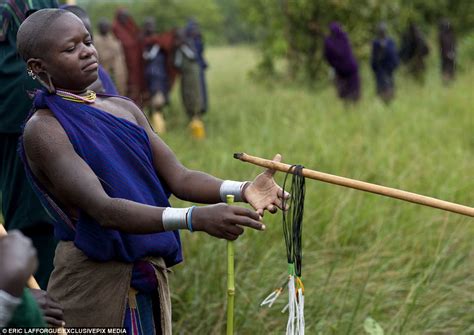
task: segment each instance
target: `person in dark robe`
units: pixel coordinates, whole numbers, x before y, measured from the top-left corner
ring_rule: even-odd
[[[171,52],[171,43],[166,44],[156,32],[155,18],[149,17],[144,20],[143,31],[144,48],[143,55],[145,66],[145,77],[148,93],[148,98],[146,104],[149,108],[149,114],[153,127],[158,134],[164,133],[166,129],[163,114],[163,109],[169,100],[170,85],[170,81],[168,77],[167,66],[167,60]],[[159,42],[161,41],[164,45],[164,48]]]
[[[349,39],[347,35],[343,30],[340,24],[336,22],[332,22],[329,26],[330,34],[325,40],[324,45],[324,56],[327,61],[334,70],[336,87],[340,98],[347,101],[357,101],[360,96],[360,80],[358,66],[357,62],[353,54]]]
[[[26,66],[18,55],[16,45],[17,40],[16,35],[19,26],[26,18],[29,13],[42,8],[51,8],[59,6],[56,0],[0,0],[0,6],[0,148],[0,180],[1,206],[5,227],[8,231],[17,229],[32,240],[34,245],[38,252],[39,266],[35,274],[36,279],[42,288],[46,288],[50,274],[53,269],[53,258],[57,243],[53,233],[52,220],[37,198],[26,177],[24,169],[17,154],[18,140],[21,134],[23,124],[32,106],[32,102],[28,93],[40,87],[28,76]]]
[[[182,29],[177,32],[177,46],[174,57],[175,66],[179,69],[180,73],[181,85],[180,84],[182,102],[190,121],[189,127],[190,127],[192,136],[197,139],[203,139],[205,136],[205,131],[204,124],[201,119],[203,109],[203,95],[201,91],[200,70],[197,53],[192,40],[186,34],[184,29]]]
[[[142,94],[145,90],[144,69],[142,54],[142,44],[140,41],[140,30],[127,10],[122,8],[117,10],[116,16],[114,21],[112,30],[117,38],[121,43],[124,52],[128,75],[127,86],[127,96],[136,102],[140,107],[143,102]]]
[[[442,76],[445,83],[447,83],[454,79],[455,73],[456,49],[456,41],[454,31],[451,23],[447,19],[443,19],[440,23],[439,28],[439,42],[440,50],[441,66]]]
[[[382,99],[384,101],[388,103],[394,96],[394,81],[393,74],[399,63],[398,55],[396,45],[393,39],[387,36],[387,28],[385,23],[381,23],[377,28],[377,38],[372,42],[371,65],[376,81],[377,93]]]
[[[402,36],[400,52],[400,58],[406,65],[410,74],[412,74],[415,79],[420,82],[424,82],[425,68],[426,70],[425,59],[429,52],[429,48],[425,38],[419,28],[412,22],[410,22],[406,31]]]
[[[208,99],[207,86],[205,74],[208,65],[204,57],[204,43],[199,25],[194,19],[190,19],[187,24],[185,29],[185,33],[187,37],[192,41],[195,51],[196,51],[197,61],[199,65],[200,72],[199,73],[201,94],[202,96],[202,101],[201,114],[207,113],[208,108]]]

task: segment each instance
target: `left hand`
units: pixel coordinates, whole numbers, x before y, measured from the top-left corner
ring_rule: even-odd
[[[283,191],[281,187],[276,184],[273,177],[276,171],[268,168],[266,171],[258,175],[244,190],[243,197],[256,211],[262,217],[265,209],[274,214],[278,208],[282,209]],[[281,162],[282,157],[278,153],[272,160],[276,162]],[[285,192],[285,199],[289,199],[289,194]]]
[[[36,289],[29,289],[42,311],[46,322],[50,325],[56,327],[64,327],[65,323],[63,317],[63,310],[60,304],[50,297],[47,292],[42,290]]]

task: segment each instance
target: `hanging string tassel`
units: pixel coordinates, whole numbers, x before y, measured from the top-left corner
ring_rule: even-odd
[[[294,173],[291,183],[291,197],[288,199],[283,199],[282,207],[288,209],[283,211],[282,220],[283,233],[285,241],[288,264],[288,304],[282,309],[282,313],[288,312],[288,318],[286,330],[286,335],[304,335],[305,330],[304,309],[304,287],[301,279],[302,261],[302,222],[304,209],[305,187],[305,179],[302,175],[303,166],[291,166],[285,177],[283,184],[283,192],[285,192],[288,176],[292,169]],[[283,286],[275,290],[264,299],[261,305],[271,307],[283,290]]]
[[[296,311],[296,319],[297,319],[296,323],[297,325],[296,334],[300,335],[304,335],[305,328],[304,311],[304,286],[302,282],[300,277],[296,277],[297,297],[297,305],[298,307]]]
[[[288,318],[286,331],[286,335],[295,335],[295,325],[296,313],[297,305],[295,287],[295,283],[294,276],[290,274],[289,278],[288,287]]]
[[[280,287],[276,289],[265,298],[260,305],[262,307],[266,305],[268,305],[268,308],[271,308],[274,303],[281,294],[283,290],[283,286]],[[286,285],[286,284],[287,283],[283,284]]]

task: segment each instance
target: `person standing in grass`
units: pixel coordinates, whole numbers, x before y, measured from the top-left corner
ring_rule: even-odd
[[[387,28],[385,23],[380,23],[377,29],[377,38],[372,42],[371,65],[376,81],[377,93],[384,102],[388,103],[393,99],[394,93],[394,81],[393,74],[399,63],[398,55],[395,42],[391,38],[387,36]]]
[[[101,18],[97,26],[98,28],[98,33],[94,37],[94,45],[96,46],[101,64],[107,72],[111,75],[119,94],[123,96],[126,95],[127,81],[127,70],[124,58],[122,47],[119,42],[111,32],[111,24],[106,18]]]
[[[176,71],[174,68],[170,68],[170,60],[173,56],[175,45],[175,34],[174,30],[160,34],[156,33],[156,23],[154,17],[147,17],[144,22],[143,29],[143,35],[144,49],[143,56],[145,64],[145,78],[147,86],[148,94],[147,104],[150,110],[149,113],[151,122],[155,130],[160,134],[164,133],[166,129],[165,122],[163,115],[163,109],[169,102],[169,95]]]
[[[143,102],[142,94],[145,90],[145,83],[143,70],[142,45],[139,39],[140,35],[140,31],[138,27],[129,12],[125,9],[122,8],[117,10],[116,16],[113,25],[113,32],[119,41],[121,42],[124,54],[128,77],[127,82],[127,92],[126,96],[130,97],[136,103],[141,106]]]
[[[171,307],[168,283],[168,268],[182,261],[179,230],[203,231],[214,237],[235,240],[244,232],[243,226],[263,231],[262,216],[265,210],[273,213],[282,207],[283,191],[273,180],[274,171],[268,170],[258,176],[251,182],[224,181],[202,172],[188,169],[181,164],[168,146],[154,133],[142,111],[130,99],[114,96],[98,95],[87,89],[97,78],[97,54],[90,35],[80,19],[66,10],[41,10],[30,16],[21,26],[18,33],[18,49],[31,74],[41,82],[45,89],[37,92],[34,101],[34,110],[26,124],[20,146],[20,151],[27,171],[44,203],[55,217],[55,232],[61,240],[56,251],[55,266],[47,291],[64,306],[64,318],[68,326],[126,327],[129,334],[135,334],[132,330],[141,329],[143,334],[171,334]],[[208,204],[200,207],[172,208],[168,199],[171,194],[183,200]],[[228,193],[251,205],[255,210],[222,204]],[[281,161],[281,156],[277,155],[274,160]]]
[[[200,90],[202,98],[201,113],[202,114],[206,113],[208,109],[208,98],[206,78],[205,73],[208,65],[204,57],[204,43],[201,31],[198,23],[193,19],[189,19],[185,29],[185,33],[188,38],[192,41],[194,48],[196,52],[197,60],[199,67]]]
[[[353,54],[349,39],[346,33],[342,28],[340,24],[336,22],[332,22],[329,26],[330,31],[330,35],[326,37],[324,45],[324,54],[325,58],[329,64],[334,70],[335,74],[335,82],[339,97],[344,100],[355,102],[360,98],[360,82],[358,64]]]
[[[412,22],[410,22],[406,31],[403,35],[402,38],[400,50],[400,58],[407,66],[409,73],[419,82],[423,83],[424,81],[426,67],[425,60],[429,53],[429,47],[419,27]]]
[[[454,31],[452,25],[449,20],[443,19],[439,25],[439,34],[438,36],[440,49],[441,69],[443,79],[445,83],[448,83],[454,79],[455,74],[456,52],[456,41]]]
[[[176,43],[177,45],[174,62],[175,66],[179,69],[181,80],[181,96],[184,107],[190,121],[191,135],[197,139],[201,139],[205,137],[205,132],[204,125],[201,119],[204,105],[204,98],[200,78],[200,68],[198,60],[198,55],[192,39],[187,36],[184,29],[180,29],[177,33]]]

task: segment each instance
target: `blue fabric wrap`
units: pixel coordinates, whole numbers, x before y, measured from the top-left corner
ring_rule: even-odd
[[[33,109],[50,109],[64,129],[77,154],[88,164],[98,177],[106,193],[113,198],[121,198],[152,206],[170,207],[168,199],[170,193],[162,183],[154,168],[151,148],[148,136],[143,128],[128,121],[88,105],[67,101],[56,95],[47,94],[43,91],[37,91],[34,102]],[[34,177],[25,160],[26,169],[43,203],[48,204],[48,208],[55,211],[55,234],[60,240],[71,241],[90,258],[99,261],[117,260],[127,262],[134,262],[146,256],[158,256],[163,258],[167,266],[171,266],[182,261],[181,244],[178,231],[149,234],[129,234],[102,227],[84,211],[80,210],[78,220],[74,222],[74,229],[68,226],[60,207],[53,197],[44,190]],[[20,144],[20,152],[25,159],[24,152]]]
[[[118,95],[119,94],[117,89],[114,84],[113,80],[111,79],[109,75],[104,68],[100,65],[99,64],[98,71],[98,75],[103,87],[106,94],[114,95]]]

